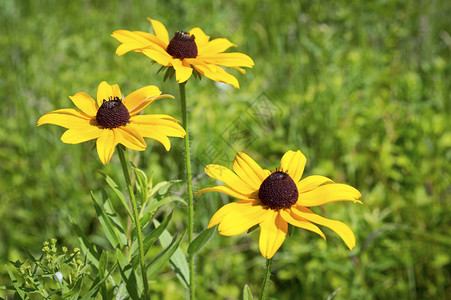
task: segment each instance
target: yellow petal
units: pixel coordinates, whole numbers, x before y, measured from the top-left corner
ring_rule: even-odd
[[[218,224],[223,220],[226,215],[233,211],[238,211],[242,209],[244,209],[250,206],[255,206],[254,201],[245,200],[242,200],[234,202],[225,205],[220,208],[211,218],[207,228],[210,228]]]
[[[269,210],[263,208],[260,204],[255,201],[253,202],[244,203],[235,209],[233,210],[229,210],[229,212],[223,216],[222,221],[219,223],[218,230],[221,235],[230,236],[240,234],[244,232],[253,226],[258,224],[262,222],[267,214]]]
[[[208,192],[220,192],[228,195],[241,200],[255,200],[255,198],[254,194],[248,195],[241,194],[241,193],[237,191],[232,188],[224,186],[215,186],[217,187],[205,188],[200,190],[195,193],[195,197],[203,193]]]
[[[226,50],[231,47],[236,47],[236,45],[232,43],[228,40],[224,38],[218,38],[209,42],[202,47],[198,47],[198,56],[207,56],[216,53],[224,52]]]
[[[130,116],[133,116],[137,114],[147,107],[148,105],[157,100],[165,98],[170,98],[174,99],[175,98],[171,95],[163,94],[165,95],[162,95],[151,97],[145,100],[140,103],[130,111],[129,110]]]
[[[114,98],[117,97],[122,100],[122,95],[118,85],[117,84],[111,85],[110,85],[105,81],[103,81],[99,84],[97,92],[97,103],[99,107],[102,105],[103,101],[104,100],[108,101],[110,98]]]
[[[171,61],[173,60],[172,56],[169,55],[166,51],[162,51],[154,49],[144,49],[143,48],[142,53],[150,58],[159,64],[163,66],[169,66]]]
[[[118,30],[113,32],[111,36],[119,41],[125,45],[128,44],[133,44],[138,46],[139,48],[152,47],[152,46],[159,47],[158,43],[162,42],[154,35],[146,32],[122,30]]]
[[[214,64],[223,66],[228,67],[238,66],[242,67],[246,67],[253,68],[254,64],[253,60],[247,55],[242,53],[235,52],[231,53],[225,53],[207,54],[196,57],[200,60],[202,60],[209,64]]]
[[[268,209],[269,213],[265,217],[265,219],[260,225],[261,228],[259,240],[259,246],[261,253],[265,258],[269,259],[273,257],[284,241],[285,239],[288,228],[287,222],[281,217],[277,211],[269,210]]]
[[[129,112],[134,112],[135,109],[143,102],[152,97],[153,97],[157,96],[161,94],[161,92],[159,88],[151,85],[152,86],[147,86],[139,89],[133,92],[124,98],[122,102],[125,105]]]
[[[306,162],[306,158],[303,153],[299,150],[295,152],[290,150],[285,153],[281,160],[281,162],[280,166],[283,171],[288,173],[295,183],[296,183],[301,179],[304,169]]]
[[[301,206],[292,206],[291,209],[293,213],[300,217],[308,220],[314,223],[328,227],[339,235],[341,239],[345,242],[349,249],[353,249],[355,245],[355,237],[351,229],[345,224],[339,221],[327,219],[316,214],[309,209]]]
[[[215,179],[222,181],[227,185],[238,191],[243,194],[250,194],[256,191],[258,189],[254,189],[246,183],[241,180],[238,176],[227,168],[223,166],[214,164],[210,164],[206,166],[205,171],[209,176]]]
[[[128,148],[139,151],[141,151],[145,150],[147,146],[145,141],[141,135],[135,130],[134,129],[127,126],[125,127],[119,127],[115,130],[117,137],[117,142],[123,145]]]
[[[83,128],[91,126],[92,121],[90,117],[76,110],[72,109],[61,109],[63,110],[58,110],[47,113],[38,120],[37,125],[38,126],[45,124],[52,124],[60,126],[67,128]]]
[[[132,43],[120,44],[116,50],[116,55],[121,56],[131,51],[142,52],[143,50],[143,48],[141,44],[134,42]]]
[[[169,43],[169,37],[168,32],[164,25],[160,22],[159,21],[148,18],[147,18],[151,23],[153,27],[154,32],[157,38],[163,42],[163,43],[167,48],[167,46]]]
[[[115,130],[111,129],[106,129],[102,130],[102,135],[97,139],[96,146],[98,154],[100,159],[103,164],[107,164],[110,160],[114,152],[115,147],[117,144],[117,142]]]
[[[326,177],[318,175],[313,175],[307,177],[303,179],[297,183],[299,193],[304,193],[308,191],[312,190],[324,184],[334,183],[333,182],[332,180]]]
[[[305,219],[302,218],[293,213],[292,213],[290,209],[284,209],[279,211],[280,214],[283,219],[294,226],[314,232],[321,236],[325,241],[327,239],[326,238],[322,231],[315,225]]]
[[[190,30],[189,33],[195,36],[195,41],[198,48],[200,48],[204,46],[204,45],[208,43],[210,37],[205,34],[200,28],[197,27]]]
[[[196,69],[198,71],[205,76],[210,79],[219,82],[230,84],[236,88],[239,88],[239,83],[237,79],[232,75],[226,72],[225,70],[218,66],[214,65],[208,65],[196,63],[196,59],[184,59],[186,60],[192,64]]]
[[[131,123],[127,125],[127,127],[135,129],[136,131],[144,137],[153,139],[159,142],[164,146],[167,151],[169,151],[171,146],[170,141],[167,136],[160,132],[156,130],[154,126],[144,126],[137,124],[136,124]]]
[[[64,143],[71,144],[75,144],[98,138],[102,133],[102,129],[96,126],[88,126],[90,127],[79,128],[75,128],[69,129],[62,135],[61,139]]]
[[[97,113],[98,108],[94,99],[85,93],[81,92],[74,94],[74,96],[70,97],[69,97],[72,101],[81,111],[90,116],[91,116],[95,117]]]
[[[259,189],[261,184],[266,178],[266,177],[270,175],[269,171],[263,169],[251,158],[246,154],[242,152],[238,152],[234,160],[233,167],[234,172],[245,182],[254,189],[257,190]]]
[[[320,186],[312,190],[299,194],[299,199],[297,204],[304,206],[310,207],[317,206],[333,202],[342,201],[352,201],[355,203],[363,203],[357,199],[361,197],[361,195],[359,191],[351,186],[344,184],[340,184],[334,183]]]
[[[176,74],[176,79],[178,83],[182,83],[188,80],[192,74],[193,70],[191,67],[183,65],[182,61],[178,59],[173,59],[172,58],[171,63],[175,70]]]
[[[170,119],[167,119],[159,117],[155,117],[155,115],[137,115],[131,117],[130,122],[134,124],[137,124],[141,126],[155,126],[156,130],[161,132],[169,136],[180,137],[184,137],[186,134],[185,130],[178,124],[177,120],[170,117]]]

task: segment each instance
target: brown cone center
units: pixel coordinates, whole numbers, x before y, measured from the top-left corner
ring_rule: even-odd
[[[97,112],[96,117],[97,124],[105,128],[116,128],[121,126],[125,126],[130,120],[130,115],[128,110],[122,102],[118,97],[111,98],[111,96],[109,100],[104,100]]]
[[[194,36],[186,32],[178,31],[174,35],[169,44],[166,50],[168,54],[169,54],[174,58],[182,59],[187,58],[193,58],[197,57],[198,53],[197,45],[196,45]]]
[[[276,171],[267,177],[262,183],[258,192],[258,196],[263,205],[265,205],[272,209],[277,210],[285,208],[289,208],[297,202],[299,193],[296,185],[292,178],[286,173],[280,171]]]

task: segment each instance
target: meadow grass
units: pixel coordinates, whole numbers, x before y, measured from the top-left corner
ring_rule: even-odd
[[[139,4],[129,1],[30,1],[0,1],[0,88],[2,125],[0,129],[0,285],[9,283],[9,278],[3,266],[10,260],[25,259],[24,248],[38,256],[45,240],[55,237],[61,246],[78,247],[78,240],[67,217],[72,216],[99,248],[108,247],[92,207],[89,192],[99,190],[104,183],[100,171],[120,180],[122,171],[116,155],[106,167],[100,163],[92,144],[66,145],[59,141],[63,129],[56,126],[35,127],[38,118],[50,110],[73,107],[68,97],[82,90],[94,96],[101,80],[119,84],[124,95],[150,83],[159,86],[163,92],[176,96],[176,100],[161,100],[152,105],[150,113],[165,113],[180,119],[178,89],[173,80],[162,82],[162,74],[154,75],[159,67],[142,55],[130,53],[118,58],[114,52],[119,43],[109,35],[117,29],[152,31],[147,16],[163,22],[170,32],[200,27],[211,37],[225,37],[238,45],[238,51],[250,55],[256,65],[244,75],[235,72],[242,87],[238,90],[204,78],[200,81],[190,79],[186,87],[191,129],[191,144],[195,190],[214,184],[203,172],[205,164],[214,163],[230,166],[237,151],[244,151],[266,168],[276,168],[284,151],[301,149],[307,156],[306,175],[320,174],[351,185],[362,191],[363,206],[335,203],[323,207],[322,215],[348,223],[356,235],[358,246],[351,252],[332,231],[326,229],[327,243],[312,233],[296,229],[275,256],[270,294],[272,299],[325,299],[340,287],[334,299],[448,299],[451,294],[451,237],[451,162],[450,100],[451,90],[451,4],[447,1],[336,1],[326,4],[313,1],[146,1]],[[199,254],[196,262],[198,299],[238,299],[246,282],[257,295],[262,278],[265,261],[258,251],[258,233],[233,237],[215,236]],[[183,178],[183,140],[172,139],[173,148],[168,153],[158,142],[148,141],[149,149],[141,154],[137,164],[157,181]],[[167,267],[151,284],[154,299],[177,299],[186,296],[171,268]],[[233,199],[214,193],[197,196],[195,233],[203,230],[216,209]],[[169,206],[167,212],[175,208],[170,231],[182,231],[187,221],[186,208]],[[181,195],[185,185],[179,184],[172,192]]]

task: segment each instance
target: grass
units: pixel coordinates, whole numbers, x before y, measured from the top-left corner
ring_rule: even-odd
[[[124,94],[152,83],[177,98],[154,103],[149,111],[170,114],[180,119],[177,85],[172,81],[162,82],[162,76],[155,75],[158,68],[142,55],[131,53],[118,58],[114,53],[118,43],[109,35],[116,29],[150,31],[148,16],[162,21],[170,32],[199,26],[212,37],[225,37],[238,45],[238,50],[251,56],[257,65],[244,76],[235,71],[242,87],[238,90],[205,79],[187,83],[187,98],[192,127],[191,132],[196,190],[214,183],[201,171],[207,163],[217,163],[230,166],[236,151],[244,151],[266,168],[275,168],[281,156],[288,149],[301,149],[308,158],[306,173],[323,175],[356,187],[362,192],[364,205],[328,204],[321,213],[350,225],[357,237],[357,247],[350,253],[334,233],[326,229],[327,243],[310,233],[297,229],[275,256],[270,296],[274,299],[325,299],[340,287],[334,299],[446,299],[450,294],[451,269],[450,240],[451,141],[450,122],[451,67],[450,4],[446,1],[411,2],[407,1],[337,1],[328,4],[305,1],[147,1],[138,5],[131,1],[98,1],[55,1],[4,1],[0,3],[2,33],[0,37],[0,94],[1,98],[0,155],[1,162],[0,185],[0,283],[9,282],[3,265],[9,260],[25,259],[24,248],[38,255],[44,240],[55,236],[62,245],[77,247],[77,240],[67,216],[73,217],[100,248],[105,244],[88,194],[104,185],[99,170],[120,178],[120,166],[117,157],[107,166],[102,166],[90,144],[66,145],[58,140],[64,129],[53,126],[35,127],[37,119],[50,110],[72,106],[68,97],[82,90],[93,96],[100,81],[119,84]],[[254,295],[258,293],[265,261],[259,254],[256,233],[234,237],[215,236],[199,255],[197,263],[199,299],[239,299],[244,283],[249,283]],[[183,141],[173,139],[173,148],[168,153],[157,142],[149,141],[150,150],[142,153],[139,165],[153,175],[155,182],[183,177]],[[215,210],[232,199],[212,194],[196,198],[196,232],[204,229]],[[151,286],[157,299],[170,295],[183,298],[178,282],[169,267]],[[176,207],[171,231],[181,230],[186,222],[186,211]],[[269,104],[269,114],[263,115],[260,104]]]

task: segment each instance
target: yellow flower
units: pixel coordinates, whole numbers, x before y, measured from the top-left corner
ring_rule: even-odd
[[[224,182],[227,186],[218,186],[197,191],[196,195],[207,192],[214,191],[224,193],[241,200],[225,205],[214,214],[209,223],[208,229],[218,224],[218,229],[220,234],[227,236],[237,235],[258,224],[260,228],[259,247],[262,255],[268,259],[272,257],[280,247],[285,239],[288,228],[288,224],[315,232],[325,239],[325,235],[314,223],[328,227],[337,233],[351,250],[355,245],[355,236],[348,226],[341,222],[325,218],[316,214],[308,208],[338,201],[352,201],[359,204],[360,192],[348,185],[335,183],[330,179],[325,177],[316,175],[301,179],[306,161],[305,157],[300,150],[286,152],[281,160],[280,167],[272,171],[263,169],[245,153],[237,153],[233,165],[234,172],[223,166],[211,164],[206,167],[205,171],[210,177]]]
[[[167,151],[171,148],[168,136],[179,137],[185,137],[185,130],[179,125],[177,120],[167,115],[158,114],[150,115],[138,115],[142,110],[155,100],[168,97],[174,98],[170,95],[161,95],[161,91],[155,86],[147,86],[135,91],[127,96],[122,100],[122,95],[118,85],[110,85],[104,81],[99,84],[97,94],[97,102],[86,93],[80,92],[69,98],[81,110],[71,109],[60,109],[47,113],[39,119],[37,125],[48,124],[54,124],[67,128],[61,139],[64,143],[76,144],[97,138],[96,144],[99,157],[103,164],[108,163],[114,151],[115,146],[119,143],[130,149],[141,151],[145,150],[147,146],[144,137],[154,139],[163,144]]]
[[[205,34],[201,29],[196,27],[187,32],[179,31],[175,33],[173,38],[169,40],[168,32],[164,25],[158,21],[148,18],[152,24],[155,34],[138,31],[117,30],[111,35],[122,43],[116,50],[116,54],[120,56],[130,51],[140,52],[144,54],[159,64],[163,66],[173,67],[176,74],[176,80],[180,83],[187,81],[193,73],[193,69],[197,72],[213,80],[230,84],[239,89],[239,84],[237,79],[225,71],[221,66],[230,67],[234,68],[243,73],[246,71],[239,67],[253,67],[254,63],[250,57],[244,54],[235,52],[231,53],[223,53],[229,48],[236,45],[224,38],[219,38],[209,41],[210,37]]]

